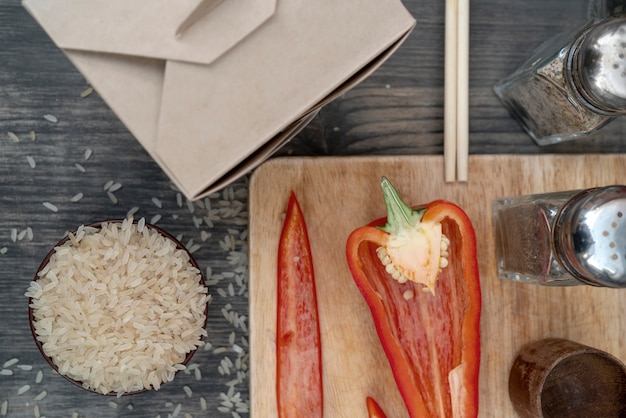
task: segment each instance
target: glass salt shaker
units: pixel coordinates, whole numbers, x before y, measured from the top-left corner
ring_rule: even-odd
[[[510,113],[540,146],[592,135],[619,116],[626,115],[626,14],[601,20],[594,20],[574,32],[562,34],[542,44],[523,65],[510,76],[494,85],[494,91]]]
[[[503,198],[494,201],[495,245],[499,278],[550,286],[589,285],[607,287],[626,287],[626,186],[614,185],[605,187]]]

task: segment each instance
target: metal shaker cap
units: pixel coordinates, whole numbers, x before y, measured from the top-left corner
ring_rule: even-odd
[[[565,204],[556,218],[554,230],[554,254],[568,272],[581,281],[591,285],[611,287],[626,287],[626,186],[617,185],[605,187],[589,189],[576,195]]]
[[[626,15],[609,19],[583,32],[578,38],[570,50],[568,61],[570,67],[569,80],[573,85],[574,89],[582,98],[586,102],[601,113],[612,114],[626,114]]]

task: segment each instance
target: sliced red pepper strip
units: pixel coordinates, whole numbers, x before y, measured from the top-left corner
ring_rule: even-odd
[[[386,415],[382,409],[379,405],[373,398],[368,396],[367,398],[366,396],[366,404],[369,418],[386,418]]]
[[[481,295],[476,250],[475,232],[469,219],[462,209],[450,202],[439,200],[431,203],[412,213],[419,222],[441,224],[441,231],[449,240],[447,251],[447,265],[438,272],[433,291],[427,291],[428,285],[411,281],[403,283],[393,279],[387,272],[376,251],[389,243],[390,233],[378,228],[386,223],[387,217],[357,229],[349,236],[346,249],[347,261],[353,277],[370,309],[381,344],[389,361],[396,383],[410,416],[414,418],[472,418],[478,415],[478,383],[480,359],[480,327]],[[431,246],[440,245],[425,238],[419,246],[431,251]],[[407,291],[414,296],[406,300]],[[397,212],[388,219],[399,216]]]
[[[277,392],[278,416],[284,418],[302,416],[315,418],[323,416],[321,341],[312,256],[304,216],[293,191],[290,198],[280,238],[278,251],[277,326],[276,345],[277,351]]]

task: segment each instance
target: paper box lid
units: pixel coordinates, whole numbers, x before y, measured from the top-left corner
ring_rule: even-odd
[[[399,0],[370,0],[338,2],[321,0],[315,2],[252,0],[195,1],[186,0],[25,0],[24,5],[180,189],[190,199],[200,198],[222,187],[252,169],[306,125],[323,105],[365,78],[392,54],[414,27],[415,21]],[[191,24],[179,31],[191,19]]]

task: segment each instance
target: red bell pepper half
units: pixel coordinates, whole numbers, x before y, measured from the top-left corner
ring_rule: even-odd
[[[346,253],[348,264],[355,282],[370,309],[380,341],[388,359],[398,388],[411,418],[470,418],[478,415],[478,384],[480,357],[480,325],[481,297],[474,230],[469,219],[462,209],[450,202],[439,200],[414,210],[406,205],[388,180],[384,178],[381,183],[388,213],[387,217],[353,231],[347,241]]]
[[[293,191],[290,198],[280,238],[278,251],[277,324],[276,347],[277,359],[277,392],[278,416],[282,418],[302,417],[321,418],[323,414],[321,342],[312,256],[304,216]]]

